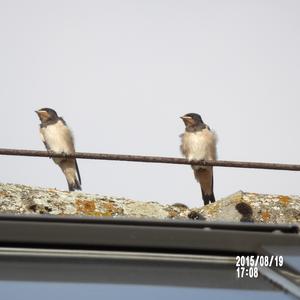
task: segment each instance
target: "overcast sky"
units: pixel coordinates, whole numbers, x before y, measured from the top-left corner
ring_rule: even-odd
[[[253,0],[249,1],[199,0],[154,0],[148,1],[102,0],[0,0],[0,55],[1,147],[44,150],[39,134],[39,120],[33,111],[42,107],[54,108],[65,119],[74,132],[77,151],[181,157],[179,136],[185,128],[179,116],[191,112],[200,113],[203,119],[218,135],[218,159],[291,163],[299,163],[300,35],[300,2],[296,0]],[[79,160],[84,192],[166,203],[183,202],[190,206],[202,205],[200,189],[189,166],[100,161]],[[239,190],[262,193],[299,194],[299,174],[295,172],[220,168],[215,168],[215,196],[219,199]],[[63,189],[68,189],[65,179],[59,168],[50,159],[2,156],[0,181]]]

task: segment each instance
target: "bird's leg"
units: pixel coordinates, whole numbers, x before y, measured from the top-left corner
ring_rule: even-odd
[[[205,161],[206,163],[205,159],[202,159],[198,162],[201,162],[202,165],[198,165],[201,166],[199,167],[205,169]]]
[[[53,159],[54,158],[50,156],[52,156],[56,153],[55,152],[49,149],[47,149],[47,152],[49,156],[49,159]]]
[[[60,154],[64,156],[65,157],[69,155],[70,154],[64,151],[63,150]]]

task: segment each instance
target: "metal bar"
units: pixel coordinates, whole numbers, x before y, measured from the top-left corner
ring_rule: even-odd
[[[190,254],[158,253],[154,252],[150,253],[149,252],[119,251],[88,250],[72,249],[56,249],[30,248],[22,248],[0,247],[0,256],[14,257],[18,256],[25,257],[45,257],[62,258],[66,259],[70,258],[89,259],[109,259],[151,261],[164,261],[169,262],[176,261],[200,263],[221,264],[226,264],[234,266],[236,262],[236,258],[233,256],[224,256],[208,255]]]
[[[273,282],[283,290],[288,292],[299,299],[300,299],[300,290],[299,286],[295,284],[289,280],[285,277],[271,269],[267,267],[259,267],[259,272],[264,276],[267,278],[272,282]]]
[[[135,162],[158,163],[190,165],[212,166],[221,167],[246,168],[260,169],[279,170],[300,171],[300,164],[289,164],[273,163],[255,162],[231,161],[224,161],[220,160],[216,161],[190,161],[184,158],[165,157],[155,156],[128,155],[120,154],[91,153],[81,152],[77,152],[73,155],[65,154],[60,154],[52,152],[34,150],[14,149],[0,148],[0,155],[20,156],[43,157],[71,158],[104,160],[127,161]]]

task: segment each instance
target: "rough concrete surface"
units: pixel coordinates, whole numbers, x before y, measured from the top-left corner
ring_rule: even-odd
[[[287,223],[300,224],[300,196],[273,195],[263,194],[249,193],[241,191],[227,197],[219,200],[212,204],[198,208],[188,208],[184,205],[179,204],[173,205],[162,205],[156,202],[146,202],[136,201],[120,197],[120,198],[88,194],[81,192],[70,192],[13,184],[0,184],[0,213],[27,214],[73,215],[104,217],[108,216],[113,217],[117,216],[128,217],[168,219],[203,219],[203,217],[208,221],[226,221],[237,222],[244,221],[262,223]],[[198,200],[202,205],[202,200]]]

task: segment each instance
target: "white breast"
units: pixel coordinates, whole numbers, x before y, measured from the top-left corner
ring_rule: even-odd
[[[41,133],[43,137],[44,140],[50,149],[52,151],[60,153],[63,152],[70,154],[74,153],[75,152],[73,139],[71,131],[68,128],[63,122],[59,120],[57,123],[49,125],[45,128],[41,128]]]
[[[181,150],[184,156],[189,160],[216,160],[216,136],[211,130],[205,129],[200,131],[194,132],[185,132],[181,137],[182,139]]]

